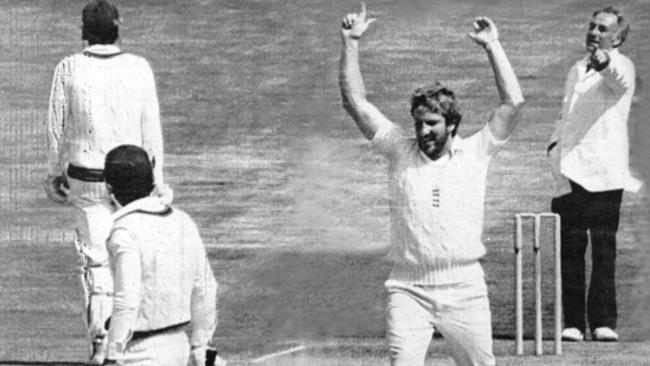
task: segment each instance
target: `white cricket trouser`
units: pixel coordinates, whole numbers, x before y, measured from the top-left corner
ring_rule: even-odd
[[[84,306],[89,335],[92,342],[101,342],[107,333],[105,323],[112,311],[112,303],[113,283],[108,260],[108,252],[106,246],[106,241],[113,224],[111,216],[113,209],[103,182],[85,182],[69,178],[70,190],[69,200],[75,208],[75,228],[77,232],[76,245],[80,255],[81,263],[80,267],[82,286],[84,293]]]
[[[491,366],[496,364],[492,351],[491,316],[485,281],[482,278],[458,284],[430,286],[424,285],[413,285],[390,280],[385,283],[388,294],[388,300],[386,312],[387,336],[391,366],[417,366],[424,365],[427,350],[433,335],[434,327],[441,333],[451,349],[452,356],[458,366],[480,365]]]
[[[188,366],[190,351],[190,346],[188,338],[184,330],[180,329],[179,330],[171,331],[137,340],[132,340],[128,342],[125,350],[122,356],[116,360],[118,365],[141,366]]]

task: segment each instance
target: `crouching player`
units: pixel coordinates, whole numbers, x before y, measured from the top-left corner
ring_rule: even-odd
[[[116,211],[113,216],[114,222],[107,244],[114,283],[114,295],[113,312],[109,323],[107,355],[104,364],[133,365],[183,366],[188,365],[205,366],[208,345],[216,326],[216,297],[217,285],[196,225],[189,215],[165,202],[152,192],[154,188],[152,164],[145,150],[133,145],[122,145],[112,150],[106,155],[104,175],[107,189],[116,207]]]

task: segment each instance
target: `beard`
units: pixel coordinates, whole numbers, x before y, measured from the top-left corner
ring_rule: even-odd
[[[418,136],[418,145],[421,151],[426,155],[433,160],[438,159],[443,153],[451,134],[445,133],[446,134],[436,136],[432,138],[428,136]]]

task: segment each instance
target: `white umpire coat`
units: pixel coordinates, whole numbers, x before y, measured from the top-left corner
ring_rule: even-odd
[[[562,195],[571,191],[569,180],[576,182],[590,192],[599,192],[620,189],[636,193],[641,186],[641,182],[633,177],[629,169],[629,150],[628,119],[635,88],[635,68],[633,62],[614,48],[609,52],[610,63],[603,71],[587,70],[588,56],[576,62],[569,72],[566,84],[561,119],[557,121],[550,143],[557,142],[556,147],[550,151],[552,171],[557,183],[557,194]]]

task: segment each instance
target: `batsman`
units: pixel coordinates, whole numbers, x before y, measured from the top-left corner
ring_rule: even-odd
[[[105,155],[114,147],[124,144],[142,146],[155,161],[154,182],[157,193],[171,200],[171,191],[163,185],[163,145],[158,102],[153,72],[145,58],[123,52],[117,44],[121,19],[115,6],[103,0],[88,2],[82,12],[82,39],[88,45],[83,51],[66,57],[56,66],[52,83],[47,125],[48,149],[48,164],[45,188],[48,197],[56,203],[71,203],[75,208],[76,246],[82,262],[80,270],[83,285],[86,321],[92,349],[89,363],[95,365],[103,363],[105,355],[106,321],[111,314],[113,286],[108,260],[106,242],[112,223],[111,215],[114,210],[105,187],[103,173]]]

